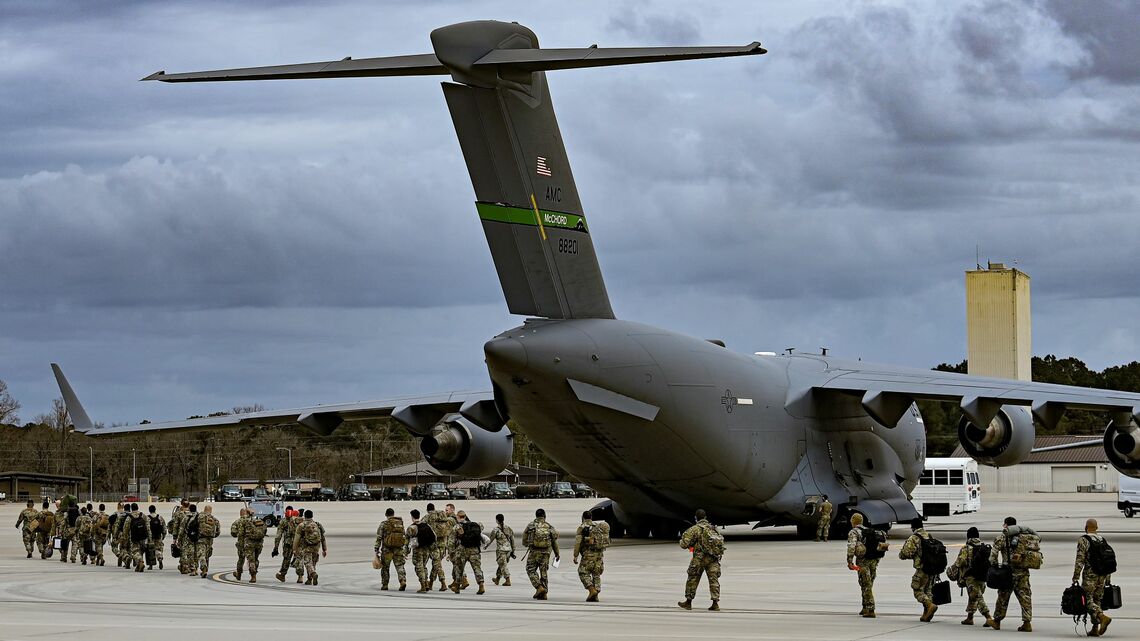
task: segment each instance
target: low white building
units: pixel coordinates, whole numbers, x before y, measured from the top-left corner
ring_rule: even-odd
[[[1035,453],[1016,466],[1001,468],[978,465],[983,492],[1005,493],[1066,492],[1090,491],[1101,492],[1117,492],[1119,475],[1111,465],[1099,440],[1094,436],[1067,436],[1040,436],[1035,439],[1034,449],[1058,445],[1091,441],[1098,441],[1092,446]],[[960,445],[951,456],[955,457],[968,456]]]

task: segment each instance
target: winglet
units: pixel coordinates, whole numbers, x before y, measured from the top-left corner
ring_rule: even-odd
[[[79,400],[73,389],[67,380],[58,364],[52,363],[51,366],[75,430],[80,433],[86,433],[94,429],[94,425]]]

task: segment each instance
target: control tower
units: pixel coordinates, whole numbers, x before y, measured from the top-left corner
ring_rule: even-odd
[[[1000,263],[989,262],[987,267],[966,272],[967,339],[968,347],[968,374],[1031,381],[1031,332],[1030,277],[1023,272]]]

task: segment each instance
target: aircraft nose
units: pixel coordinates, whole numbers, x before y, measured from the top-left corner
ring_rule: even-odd
[[[526,349],[522,342],[513,338],[497,338],[485,343],[484,350],[488,365],[495,369],[508,374],[516,374],[527,368],[528,360]]]

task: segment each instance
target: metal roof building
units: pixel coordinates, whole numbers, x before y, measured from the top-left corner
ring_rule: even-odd
[[[1099,438],[1095,436],[1062,435],[1058,436],[1038,436],[1034,442],[1034,449],[1083,442],[1094,442],[1092,446],[1034,453],[1019,465],[1005,468],[994,468],[980,465],[979,470],[983,490],[1000,493],[1066,492],[1088,491],[1116,492],[1119,484],[1119,474],[1110,464]],[[962,447],[958,445],[951,457],[968,456]]]
[[[86,477],[70,475],[51,474],[21,471],[0,472],[0,492],[4,492],[9,500],[23,500],[32,499],[38,501],[44,498],[57,498],[65,494],[79,496],[79,485],[88,481]]]

